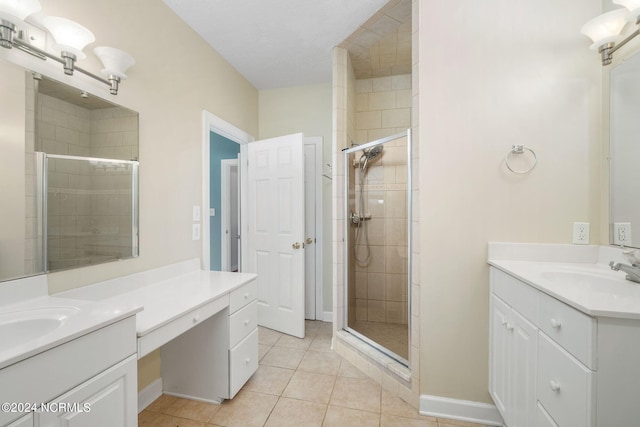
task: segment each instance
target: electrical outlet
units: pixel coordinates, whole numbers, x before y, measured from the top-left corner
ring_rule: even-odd
[[[200,224],[193,224],[192,227],[192,240],[200,240]]]
[[[590,224],[585,222],[573,222],[573,244],[582,244],[586,245],[589,244],[589,236]]]
[[[626,222],[624,223],[613,223],[613,244],[618,245],[625,246],[629,246],[632,244],[631,239],[631,223]]]
[[[192,213],[192,220],[195,221],[200,221],[201,218],[200,211],[201,213],[200,206],[193,206]]]

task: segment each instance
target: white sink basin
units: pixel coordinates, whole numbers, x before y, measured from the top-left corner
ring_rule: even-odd
[[[2,351],[31,341],[46,335],[63,326],[67,319],[78,312],[80,308],[72,307],[42,307],[38,308],[32,308],[0,313],[0,346]]]
[[[586,289],[595,290],[611,290],[621,286],[628,286],[629,284],[625,282],[624,275],[622,275],[618,278],[608,277],[607,275],[594,272],[578,271],[545,271],[541,273],[541,277],[547,280],[554,282],[583,287]]]

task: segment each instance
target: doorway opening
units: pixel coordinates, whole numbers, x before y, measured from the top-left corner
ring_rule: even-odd
[[[221,160],[221,178],[220,182],[221,200],[220,212],[221,226],[220,234],[221,236],[221,271],[239,272],[241,267],[240,264],[241,259],[240,254],[240,207],[239,197],[240,185],[240,177],[238,169],[238,158],[234,159],[225,159]]]

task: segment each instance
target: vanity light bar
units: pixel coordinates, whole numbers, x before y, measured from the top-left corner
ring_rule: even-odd
[[[640,25],[640,0],[614,0],[614,3],[623,5],[624,7],[603,14],[590,20],[581,28],[581,32],[592,39],[593,43],[590,48],[599,52],[601,56],[601,61],[603,66],[610,65],[613,59],[613,54],[619,49],[640,34],[640,29],[637,29],[628,36],[622,40],[623,36],[620,34],[627,22],[633,22],[637,25]]]
[[[20,11],[14,10],[15,2],[0,0],[0,46],[9,49],[15,48],[43,60],[51,59],[63,65],[64,73],[68,75],[73,75],[74,71],[78,71],[108,86],[111,95],[117,95],[120,81],[127,77],[125,73],[128,68],[136,63],[132,56],[118,49],[106,47],[98,47],[94,51],[105,67],[101,72],[106,78],[101,77],[76,65],[76,60],[87,57],[82,51],[87,44],[92,43],[95,39],[92,33],[83,26],[65,18],[53,17],[44,17],[43,23],[56,42],[61,51],[59,56],[50,53],[31,44],[26,40],[24,31],[18,30],[14,21],[22,22],[25,17],[39,11],[41,7],[37,0],[31,0],[30,10]]]

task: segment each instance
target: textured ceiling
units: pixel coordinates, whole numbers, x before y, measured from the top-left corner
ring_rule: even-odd
[[[386,4],[386,0],[170,0],[162,0],[258,89],[266,89],[331,82],[332,62],[332,48],[338,46]],[[389,23],[399,25],[407,12],[397,8],[396,15],[383,15],[394,21],[379,24],[386,27]],[[391,0],[391,3],[400,3],[400,0]]]

